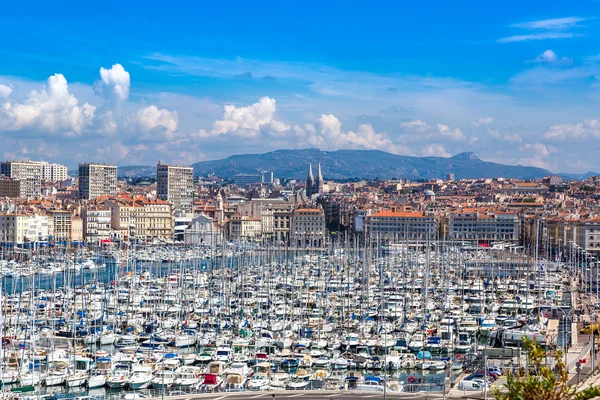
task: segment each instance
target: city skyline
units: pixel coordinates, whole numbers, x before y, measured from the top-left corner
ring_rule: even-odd
[[[261,153],[281,148],[376,149],[411,156],[447,156],[472,150],[483,159],[511,165],[531,165],[557,172],[583,172],[600,169],[594,154],[599,150],[600,114],[596,107],[600,56],[594,40],[598,32],[597,3],[565,4],[529,4],[508,3],[494,11],[472,2],[434,6],[381,3],[366,9],[309,3],[298,11],[275,3],[258,11],[241,3],[227,10],[217,5],[189,6],[186,14],[175,8],[166,10],[129,3],[114,14],[109,6],[90,14],[83,4],[55,11],[40,3],[26,14],[20,5],[9,4],[0,19],[0,32],[15,38],[0,51],[4,60],[0,68],[0,135],[4,144],[0,159],[46,160],[72,166],[91,160],[123,165],[154,165],[157,160],[181,165],[243,153]]]

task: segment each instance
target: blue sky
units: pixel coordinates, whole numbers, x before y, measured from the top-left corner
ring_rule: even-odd
[[[5,39],[0,50],[0,132],[4,145],[0,152],[4,158],[51,160],[71,165],[88,160],[112,162],[122,165],[153,164],[158,160],[184,164],[246,152],[262,152],[280,148],[318,147],[324,150],[376,148],[400,154],[447,156],[473,150],[483,159],[506,163],[541,166],[556,172],[600,170],[598,158],[600,131],[600,88],[599,3],[595,1],[565,2],[500,2],[492,5],[480,2],[303,2],[296,5],[281,1],[213,3],[151,2],[61,2],[57,4],[34,2],[4,5],[0,18],[0,32]]]

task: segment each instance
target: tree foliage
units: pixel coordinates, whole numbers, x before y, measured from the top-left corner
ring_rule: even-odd
[[[593,386],[582,390],[576,385],[570,385],[567,368],[563,360],[564,353],[559,350],[554,351],[555,368],[545,365],[546,350],[537,343],[524,337],[523,346],[528,353],[531,368],[521,373],[507,375],[507,382],[504,389],[494,388],[494,395],[497,400],[586,400],[600,396],[600,388]]]

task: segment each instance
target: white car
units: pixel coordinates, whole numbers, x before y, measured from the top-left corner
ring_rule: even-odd
[[[140,393],[125,393],[120,396],[120,400],[132,400],[145,399],[146,397],[146,396]]]
[[[459,390],[472,391],[479,391],[483,389],[483,387],[479,382],[471,380],[463,380],[458,384],[458,388]]]

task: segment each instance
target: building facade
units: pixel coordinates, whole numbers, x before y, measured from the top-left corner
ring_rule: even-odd
[[[102,241],[109,240],[112,238],[111,231],[111,210],[103,205],[98,205],[85,208],[82,210],[83,228],[84,240],[88,243],[98,243]]]
[[[434,216],[424,214],[419,212],[407,211],[398,211],[394,210],[384,210],[374,214],[364,217],[364,227],[366,234],[371,236],[372,238],[391,239],[420,240],[434,239],[437,231],[437,224]]]
[[[157,168],[157,173],[156,177],[157,185],[157,197],[162,200],[170,202],[172,204],[175,211],[180,211],[184,213],[191,213],[193,208],[194,186],[194,180],[193,178],[194,172],[192,167],[187,167],[166,165],[158,163]]]
[[[17,179],[7,178],[0,178],[0,197],[18,198],[27,197],[26,192],[26,187],[23,181]]]
[[[313,208],[302,208],[293,210],[291,220],[290,243],[294,246],[305,248],[304,247],[320,248],[324,246],[326,242],[326,232],[325,215],[323,209]]]
[[[504,241],[517,242],[519,238],[519,220],[516,214],[511,212],[492,212],[494,213],[481,212],[475,209],[464,209],[456,211],[450,213],[450,238],[456,240],[481,241]]]
[[[220,237],[222,233],[215,229],[212,218],[202,214],[200,214],[192,219],[188,227],[184,232],[184,243],[188,245],[213,245],[221,242]]]
[[[52,225],[52,238],[55,243],[61,243],[65,244],[71,241],[71,233],[72,215],[70,211],[60,210],[52,210],[47,212],[50,217]]]
[[[0,162],[0,174],[7,178],[10,178],[21,181],[20,191],[24,195],[20,197],[38,197],[41,193],[41,183],[43,179],[43,163],[39,162],[26,161],[22,162],[10,161]]]
[[[114,165],[100,164],[87,163],[79,165],[79,198],[84,199],[94,199],[101,196],[114,196],[117,192],[117,167]]]
[[[262,223],[261,218],[257,218],[244,215],[235,214],[227,222],[229,240],[240,241],[248,240],[249,241],[260,240],[262,236]]]
[[[158,199],[152,201],[140,196],[135,198],[127,197],[122,197],[106,200],[105,203],[106,207],[110,209],[111,215],[111,227],[119,239],[123,240],[132,239],[146,241],[157,239],[169,239],[173,237],[173,220],[172,207],[168,202]]]
[[[262,174],[249,174],[239,173],[234,176],[233,179],[234,184],[235,184],[242,187],[245,186],[254,184],[258,184],[262,183],[263,178]]]
[[[43,179],[47,181],[59,181],[61,182],[67,180],[68,176],[68,170],[66,166],[58,164],[54,164],[42,162]]]

